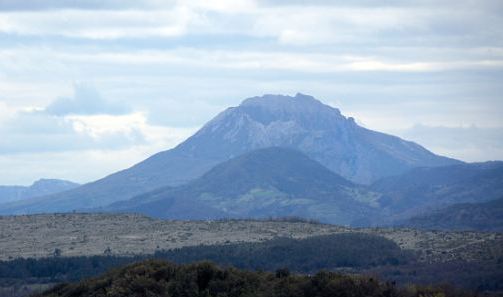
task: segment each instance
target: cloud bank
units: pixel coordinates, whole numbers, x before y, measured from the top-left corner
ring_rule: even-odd
[[[81,85],[76,85],[75,88],[73,97],[65,97],[57,99],[44,109],[45,112],[51,115],[63,116],[72,114],[79,115],[85,115],[104,114],[115,115],[126,114],[132,111],[124,103],[116,102],[109,102],[103,99],[95,89],[89,86]]]
[[[255,0],[163,1],[154,0],[126,1],[34,0],[22,1],[0,0],[0,134],[0,166],[12,168],[13,173],[0,175],[0,183],[32,183],[22,172],[33,170],[42,177],[70,177],[68,170],[63,170],[65,159],[72,166],[101,163],[75,179],[80,182],[89,181],[138,162],[156,152],[173,146],[224,108],[237,105],[245,98],[266,93],[281,94],[307,93],[338,108],[370,128],[399,135],[417,141],[436,152],[469,161],[503,158],[503,150],[498,141],[502,139],[503,87],[503,3],[497,0],[387,1],[289,1]],[[55,159],[60,160],[59,170],[44,173],[38,168],[50,168]],[[107,161],[110,155],[123,156],[123,161]],[[81,162],[71,154],[87,156]]]

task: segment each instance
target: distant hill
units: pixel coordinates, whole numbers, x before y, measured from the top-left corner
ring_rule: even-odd
[[[467,203],[457,204],[441,209],[429,214],[417,216],[403,222],[398,223],[397,225],[424,229],[462,230],[468,230],[491,231],[503,232],[503,197],[489,202],[481,203]]]
[[[503,193],[503,162],[499,161],[464,164],[433,168],[417,168],[401,175],[385,178],[373,184],[369,189],[383,194],[379,200],[381,207],[396,219],[403,219],[429,212],[455,204],[464,203],[477,203],[489,201],[502,197]]]
[[[228,108],[205,125],[194,135],[173,149],[161,152],[127,169],[67,192],[1,207],[0,213],[28,213],[69,211],[86,207],[101,207],[117,201],[125,200],[160,187],[181,185],[199,177],[217,164],[253,150],[268,147],[288,147],[301,151],[332,171],[356,183],[367,184],[383,177],[402,173],[412,168],[422,166],[441,166],[462,163],[459,161],[435,155],[419,145],[393,136],[373,131],[357,125],[353,119],[344,117],[338,109],[328,106],[308,95],[298,94],[296,96],[268,95],[246,99],[239,106]]]
[[[128,201],[118,202],[105,209],[109,211],[137,212],[156,217],[174,219],[254,218],[296,216],[340,224],[349,224],[353,221],[375,213],[374,202],[380,195],[370,192],[334,173],[300,152],[284,148],[267,148],[253,151],[232,159],[216,166],[200,178],[180,187],[159,189],[136,197]]]
[[[11,202],[56,193],[65,191],[73,189],[79,186],[79,184],[72,182],[64,180],[52,179],[41,179],[36,181],[30,186],[0,186],[0,203]]]

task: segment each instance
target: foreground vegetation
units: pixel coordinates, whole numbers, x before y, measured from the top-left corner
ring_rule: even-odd
[[[59,285],[38,296],[43,297],[69,297],[92,296],[98,297],[153,296],[179,296],[196,297],[225,296],[229,297],[248,296],[260,296],[323,297],[327,296],[406,297],[475,296],[475,295],[450,288],[410,286],[406,288],[397,287],[392,283],[387,282],[383,283],[368,277],[349,276],[331,272],[321,271],[312,276],[298,275],[293,275],[286,269],[280,269],[274,272],[254,272],[229,268],[220,268],[208,262],[204,262],[187,265],[179,265],[157,260],[150,260],[112,271],[100,277],[83,281],[73,284],[65,284]]]

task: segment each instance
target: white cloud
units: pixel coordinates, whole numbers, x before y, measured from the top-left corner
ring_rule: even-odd
[[[16,111],[7,104],[0,102],[0,114],[9,114],[0,123],[0,131],[3,136],[0,140],[0,154],[44,152],[54,152],[96,150],[122,150],[129,147],[140,146],[164,146],[169,147],[180,140],[180,136],[186,129],[174,129],[167,127],[155,127],[148,124],[146,114],[142,112],[133,112],[123,113],[124,109],[119,105],[113,105],[102,99],[95,89],[78,85],[75,88],[75,94],[74,98],[58,99],[45,108],[30,108]],[[167,133],[163,137],[159,130]]]
[[[491,160],[503,160],[503,127],[478,127],[474,125],[453,127],[443,126],[429,126],[417,124],[409,129],[396,132],[401,136],[417,142],[432,150],[437,153],[460,159],[465,161],[476,162]]]
[[[65,97],[59,98],[47,106],[44,110],[48,114],[60,116],[71,114],[77,114],[75,115],[86,114],[124,114],[130,112],[130,108],[126,104],[117,102],[111,102],[103,99],[97,91],[97,90],[90,86],[83,84],[78,84],[74,86],[74,95],[71,97]]]
[[[0,13],[0,32],[25,35],[60,36],[97,39],[137,38],[160,37],[180,37],[193,34],[199,35],[204,34],[214,35],[231,34],[260,37],[271,37],[283,44],[301,46],[315,44],[380,43],[402,44],[406,41],[422,44],[425,39],[444,35],[450,38],[464,40],[474,34],[471,30],[489,29],[490,25],[483,18],[489,16],[493,26],[502,23],[501,17],[492,14],[488,7],[481,5],[482,8],[474,9],[465,3],[454,8],[448,5],[422,6],[406,6],[394,5],[378,7],[323,5],[298,5],[272,6],[264,5],[248,0],[233,1],[223,0],[209,1],[180,1],[166,5],[162,2],[145,2],[125,10],[101,10],[98,4],[95,10],[80,9],[78,4],[75,8],[38,11],[13,11],[6,13]],[[472,29],[464,28],[471,34],[451,28],[468,23]],[[486,32],[488,41],[501,30],[494,29]]]
[[[183,47],[174,49],[160,50],[108,51],[95,52],[58,50],[45,48],[16,48],[0,50],[0,57],[7,57],[22,54],[26,63],[39,61],[44,58],[34,70],[35,74],[38,68],[45,70],[56,64],[92,67],[106,67],[112,71],[114,67],[150,67],[155,70],[164,67],[173,66],[182,68],[203,69],[207,68],[220,69],[224,68],[242,70],[274,70],[293,71],[313,73],[326,73],[356,71],[415,72],[432,72],[458,70],[497,69],[503,69],[503,56],[494,53],[491,57],[477,56],[465,57],[465,60],[453,58],[430,58],[420,62],[414,61],[407,57],[402,58],[389,56],[385,54],[368,56],[339,53],[305,53],[287,50],[276,51],[230,50],[201,49]],[[0,62],[0,67],[8,72],[15,71],[16,67],[8,59]],[[499,52],[503,48],[494,48],[495,52]],[[62,73],[68,72],[62,68]]]
[[[128,135],[135,134],[136,131],[145,129],[146,119],[142,113],[134,113],[131,114],[115,116],[111,115],[90,115],[86,116],[78,115],[74,115],[66,116],[65,119],[71,122],[75,132],[89,135],[94,138],[106,137],[108,135],[118,133]]]
[[[265,93],[293,94],[300,92],[314,95],[324,101],[336,100],[343,113],[354,116],[370,128],[394,133],[416,122],[431,126],[462,126],[474,123],[480,126],[502,126],[503,21],[502,2],[497,0],[421,1],[316,1],[211,0],[207,1],[113,0],[68,0],[26,1],[0,0],[0,151],[12,161],[9,168],[23,164],[27,160],[44,167],[51,162],[46,158],[59,158],[78,163],[70,154],[85,153],[89,164],[96,158],[117,169],[127,165],[105,161],[115,151],[138,161],[149,152],[154,153],[175,144],[189,134],[183,127],[200,125],[226,107],[238,104],[244,98]],[[103,96],[73,94],[72,85],[82,81],[97,87]],[[484,148],[478,147],[462,154],[474,156],[477,149],[483,156]],[[494,155],[492,146],[487,146],[487,156]],[[47,160],[34,161],[36,153]],[[433,143],[440,151],[446,146]],[[61,160],[60,171],[66,173]]]
[[[19,112],[16,116],[2,124],[0,128],[0,132],[3,136],[0,140],[0,154],[5,154],[29,152],[72,151],[84,150],[93,148],[100,149],[116,149],[146,143],[140,129],[139,131],[136,127],[131,127],[127,133],[120,131],[110,132],[104,137],[98,137],[100,134],[92,134],[91,131],[83,129],[79,130],[79,122],[69,118],[53,116],[40,112]]]
[[[243,13],[250,13],[258,8],[258,2],[251,0],[206,0],[204,1],[179,1],[178,4],[180,5],[189,7],[196,10],[208,11],[212,11],[217,12],[228,14]]]
[[[1,184],[29,184],[40,177],[55,178],[64,178],[80,182],[88,182],[102,177],[107,174],[129,167],[153,154],[173,147],[195,132],[196,128],[175,128],[163,126],[155,126],[148,124],[145,113],[138,112],[122,115],[66,115],[62,116],[52,115],[39,109],[28,111],[18,111],[12,114],[7,118],[0,117],[0,167],[9,169],[0,173]],[[12,110],[7,104],[0,102],[0,116]]]
[[[498,45],[497,37],[502,33],[503,18],[496,11],[502,6],[495,1],[481,1],[474,5],[472,1],[409,2],[387,1],[384,5],[367,1],[346,3],[328,1],[312,5],[304,2],[295,4],[275,2],[271,3],[250,0],[164,1],[92,1],[40,1],[15,5],[11,0],[0,1],[0,7],[12,7],[13,11],[0,13],[0,32],[25,35],[62,36],[77,38],[104,39],[164,37],[181,37],[189,35],[208,36],[231,34],[252,37],[268,37],[276,39],[281,44],[304,47],[311,45],[360,45],[375,46],[412,44],[423,46],[427,44],[448,42],[473,45],[477,40]],[[38,10],[45,3],[46,8],[59,8],[56,10]]]
[[[9,120],[13,117],[16,111],[16,110],[8,105],[4,102],[0,101],[0,125]]]
[[[152,36],[163,37],[173,37],[185,34],[188,26],[192,20],[197,18],[197,14],[181,6],[169,10],[153,11],[131,10],[118,11],[100,10],[95,11],[87,10],[63,10],[38,12],[38,11],[0,13],[0,32],[13,34],[34,35],[50,35],[96,39],[112,39],[128,37],[148,37]]]

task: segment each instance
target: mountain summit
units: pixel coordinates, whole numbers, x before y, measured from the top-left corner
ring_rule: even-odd
[[[116,201],[125,200],[137,195],[160,187],[180,185],[201,176],[215,165],[247,152],[266,147],[286,147],[300,151],[334,172],[355,183],[368,184],[380,178],[398,174],[415,167],[433,167],[461,163],[459,161],[435,155],[419,145],[393,136],[377,132],[358,126],[352,118],[347,118],[337,109],[324,104],[311,96],[300,94],[294,96],[268,95],[246,99],[239,106],[228,108],[205,125],[195,134],[173,149],[161,152],[132,167],[71,191],[17,204],[0,207],[0,213],[50,212],[104,206]]]
[[[228,109],[217,116],[193,136],[178,147],[193,157],[208,159],[227,159],[254,149],[273,146],[288,147],[300,150],[330,169],[355,183],[368,184],[382,177],[399,174],[414,167],[423,167],[440,166],[458,163],[458,161],[435,155],[419,145],[387,134],[377,132],[358,126],[352,118],[347,118],[337,109],[324,104],[309,95],[298,94],[294,97],[278,95],[268,95],[246,99],[240,106]]]

